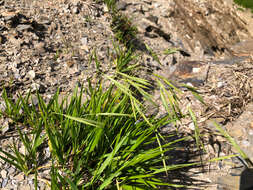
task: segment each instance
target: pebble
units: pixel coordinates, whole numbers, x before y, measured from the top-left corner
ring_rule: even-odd
[[[31,190],[30,185],[26,184],[27,185],[23,185],[19,186],[19,189],[22,190]]]
[[[30,79],[33,80],[34,79],[36,75],[34,70],[30,70],[27,74]]]
[[[189,128],[192,130],[195,130],[195,126],[193,122],[189,124]]]
[[[9,124],[8,120],[5,119],[2,125],[2,126],[1,130],[4,135],[9,129]]]
[[[18,80],[19,79],[21,79],[21,75],[18,73],[14,73],[14,78]]]
[[[79,9],[76,5],[72,10],[72,13],[77,14],[79,13]]]
[[[3,188],[7,185],[8,181],[8,178],[4,178],[2,182],[2,188]]]
[[[34,48],[40,53],[44,53],[45,52],[45,48],[43,47],[45,47],[45,43],[43,42],[36,42],[38,43],[34,43]]]
[[[30,29],[32,29],[31,25],[23,24],[21,24],[16,27],[17,31],[21,32],[22,31]]]
[[[7,171],[3,169],[2,171],[1,169],[1,174],[2,178],[6,178],[7,176],[8,171],[7,173]]]
[[[117,10],[126,10],[126,7],[129,5],[124,1],[121,0],[117,2],[116,6]]]
[[[242,146],[247,147],[249,147],[251,145],[249,141],[248,140],[244,140],[240,143],[242,143]]]
[[[86,46],[88,43],[88,37],[82,37],[81,40],[81,44]]]
[[[20,181],[24,180],[24,174],[22,173],[20,173],[14,177],[15,180]]]
[[[26,149],[24,145],[21,145],[20,149],[19,147],[19,152],[24,155],[25,155],[26,151]]]
[[[11,175],[9,174],[14,174],[16,170],[14,167],[10,167],[8,170],[8,174]]]

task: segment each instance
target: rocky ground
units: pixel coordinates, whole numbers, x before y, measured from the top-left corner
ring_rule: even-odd
[[[136,52],[140,54],[140,62],[150,72],[159,74],[171,80],[176,84],[183,83],[197,87],[207,105],[200,104],[190,93],[186,92],[182,98],[182,109],[184,110],[188,105],[192,106],[200,122],[201,131],[210,143],[207,147],[208,151],[208,157],[226,155],[233,152],[223,138],[209,133],[213,128],[212,119],[224,126],[238,142],[251,158],[253,158],[253,121],[252,117],[253,73],[252,57],[253,53],[253,19],[249,12],[242,12],[229,0],[204,0],[173,0],[135,1],[118,1],[117,7],[123,14],[128,15],[138,30],[136,42]],[[110,26],[111,17],[105,4],[89,0],[1,0],[0,5],[0,79],[2,87],[15,97],[26,94],[30,88],[34,93],[37,88],[44,98],[50,99],[59,87],[63,95],[72,91],[74,86],[87,82],[87,79],[93,76],[95,71],[94,65],[89,63],[90,54],[96,50],[98,58],[102,63],[103,71],[111,70],[111,56],[113,52],[113,33]],[[32,189],[33,176],[26,177],[10,165],[0,161],[0,189]],[[211,164],[208,172],[195,175],[196,180],[204,180],[210,183],[202,189],[217,189],[217,182],[224,185],[218,188],[225,189],[226,185],[219,176],[233,175],[233,171],[238,176],[242,170],[236,171],[222,161],[217,164]],[[2,148],[6,147],[16,139],[10,134],[9,121],[3,117],[1,121],[3,126],[0,138]],[[192,134],[194,128],[193,123],[186,119],[182,124],[181,129],[186,133]],[[40,177],[40,189],[47,189],[46,180],[42,177],[48,175],[49,170],[45,170]],[[153,50],[159,58],[160,64],[151,56],[145,44]],[[144,71],[141,75],[150,80],[154,79]],[[242,164],[235,159],[233,164],[239,167]],[[158,98],[158,91],[154,91],[154,96]],[[168,50],[177,50],[171,55]]]

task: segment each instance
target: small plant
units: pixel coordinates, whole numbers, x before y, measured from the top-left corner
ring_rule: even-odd
[[[109,10],[112,17],[111,26],[111,27],[116,39],[121,43],[125,45],[127,48],[131,48],[133,40],[136,39],[137,29],[134,25],[133,27],[131,20],[125,15],[124,15],[117,10],[116,5],[116,0],[103,0],[104,2],[107,6]]]
[[[114,13],[112,16],[112,21],[111,26],[117,40],[121,43],[122,43],[128,47],[128,48],[131,47],[132,43],[132,42],[136,37],[137,32],[137,28],[133,26],[131,20],[126,16],[120,13]]]

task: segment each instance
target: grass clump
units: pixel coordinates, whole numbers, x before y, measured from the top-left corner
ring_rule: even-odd
[[[103,2],[105,3],[108,8],[112,18],[111,25],[112,30],[118,42],[124,44],[127,48],[131,48],[133,44],[133,40],[135,40],[136,39],[137,29],[134,25],[133,27],[131,20],[125,15],[119,12],[119,10],[117,10],[116,3],[118,3],[114,0],[104,0]]]
[[[47,104],[37,92],[38,104],[33,103],[30,92],[26,97],[20,97],[14,102],[5,91],[3,97],[6,107],[2,115],[12,119],[22,145],[26,148],[24,153],[19,152],[19,144],[15,143],[10,147],[10,151],[0,149],[5,156],[0,155],[0,158],[27,174],[35,174],[35,185],[37,189],[37,177],[41,169],[47,167],[51,169],[50,178],[51,189],[148,189],[157,189],[162,186],[169,187],[184,187],[179,184],[174,184],[164,180],[164,176],[176,169],[192,165],[184,163],[172,165],[168,165],[168,159],[173,155],[169,153],[176,148],[178,143],[186,139],[181,138],[168,141],[159,132],[159,127],[172,123],[179,119],[177,101],[173,87],[168,93],[163,86],[164,101],[166,105],[165,94],[169,95],[172,108],[171,112],[163,116],[147,115],[142,99],[152,101],[152,96],[145,91],[151,85],[145,80],[137,77],[132,74],[136,67],[129,65],[133,58],[130,50],[125,53],[121,53],[115,62],[117,70],[114,75],[104,74],[98,82],[93,85],[90,81],[87,86],[75,90],[70,99],[66,97],[60,102],[59,91]],[[43,151],[46,146],[50,149],[50,161],[43,160]],[[104,86],[106,80],[109,85],[105,90]],[[49,164],[45,167],[43,163]]]

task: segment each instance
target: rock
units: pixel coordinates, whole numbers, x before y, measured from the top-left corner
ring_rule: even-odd
[[[190,84],[196,87],[198,87],[204,84],[206,80],[209,69],[209,65],[204,63],[205,62],[197,61],[183,61],[181,62],[176,64],[168,67],[168,66],[163,69],[160,74],[165,77],[170,79],[173,81],[188,84]]]
[[[247,41],[243,41],[234,45],[230,47],[230,49],[234,55],[239,56],[246,56],[253,55],[253,40],[245,40]]]
[[[18,73],[14,73],[14,78],[17,80],[21,79],[21,75]]]
[[[24,145],[22,144],[20,148],[19,147],[19,152],[24,155],[26,154],[26,149]]]
[[[40,83],[39,89],[39,93],[45,93],[47,88],[43,85],[41,84]]]
[[[13,36],[9,36],[8,41],[14,45],[19,49],[21,45],[22,41],[22,40],[18,38],[18,39]]]
[[[15,173],[16,169],[14,167],[10,167],[8,170],[8,174],[11,175]]]
[[[45,52],[45,48],[43,47],[45,47],[45,43],[43,42],[36,42],[38,43],[34,43],[34,48],[40,53],[44,53]]]
[[[128,5],[128,3],[124,2],[126,1],[120,0],[116,3],[116,6],[117,10],[126,10],[126,8]]]
[[[244,140],[241,142],[243,148],[244,147],[249,147],[251,145],[249,141],[248,140]]]
[[[8,181],[8,178],[4,178],[2,182],[2,188],[3,188],[7,185]]]
[[[151,15],[147,17],[147,19],[156,24],[158,23],[158,17],[156,16]]]
[[[250,128],[253,129],[253,122],[250,123]]]
[[[0,111],[3,112],[5,111],[6,107],[6,105],[4,101],[0,101]]]
[[[81,44],[87,46],[88,44],[88,37],[82,37],[81,40]]]
[[[8,171],[7,173],[7,171],[3,169],[2,171],[1,169],[1,174],[2,178],[7,178]]]
[[[13,178],[18,181],[23,181],[25,177],[23,173],[20,173]]]
[[[4,135],[9,129],[9,123],[8,119],[5,119],[2,125],[1,131]]]
[[[189,128],[193,131],[195,130],[195,126],[193,122],[189,124]]]
[[[31,25],[23,24],[21,24],[16,27],[17,31],[21,32],[22,31],[30,29],[32,29]]]
[[[77,14],[79,13],[79,8],[76,6],[72,8],[72,13]]]
[[[30,70],[27,74],[30,79],[33,80],[34,79],[36,75],[34,70]]]
[[[32,189],[29,184],[27,184],[19,186],[19,189],[22,190],[31,190]]]
[[[229,129],[227,130],[229,130],[229,134],[234,137],[239,138],[243,136],[244,134],[244,133],[243,129],[239,128],[236,126],[236,127]]]

